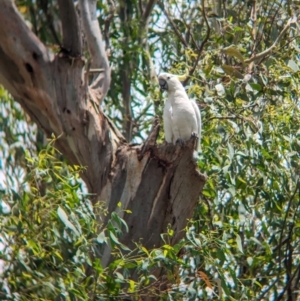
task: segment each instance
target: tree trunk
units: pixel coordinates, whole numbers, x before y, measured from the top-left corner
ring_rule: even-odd
[[[141,241],[148,248],[161,246],[160,234],[166,231],[168,224],[176,232],[171,243],[176,243],[182,236],[187,219],[192,217],[194,209],[206,178],[198,171],[193,156],[193,146],[195,141],[191,140],[184,148],[166,144],[156,145],[156,141],[159,125],[155,124],[149,137],[143,145],[133,146],[128,144],[110,120],[98,109],[99,103],[106,93],[105,86],[110,78],[109,69],[101,60],[97,67],[104,67],[99,83],[99,88],[94,84],[89,86],[85,59],[80,55],[74,55],[74,51],[65,48],[58,54],[51,53],[26,25],[11,0],[3,0],[0,9],[0,81],[30,116],[45,132],[49,136],[54,133],[57,138],[56,146],[71,163],[87,167],[82,176],[90,193],[95,195],[94,201],[104,200],[110,212],[117,210],[118,201],[122,203],[122,209],[130,209],[132,214],[120,213],[129,226],[129,232],[122,237],[122,242],[129,247],[136,241]],[[67,42],[70,48],[75,43],[77,53],[81,46],[75,34]],[[102,260],[103,264],[107,264],[111,258],[108,247],[104,252]]]

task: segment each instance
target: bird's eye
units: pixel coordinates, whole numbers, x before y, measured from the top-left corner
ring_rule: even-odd
[[[170,77],[170,76],[168,76],[167,78],[169,81]]]

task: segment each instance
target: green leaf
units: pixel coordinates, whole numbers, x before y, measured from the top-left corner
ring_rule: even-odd
[[[118,239],[114,234],[112,231],[109,231],[108,233],[111,240],[113,242],[117,245],[121,244],[120,243]]]
[[[107,242],[106,236],[105,235],[105,231],[102,231],[97,237],[97,239],[96,239],[99,244],[102,244]]]
[[[231,294],[229,287],[227,285],[225,280],[223,276],[220,275],[221,280],[221,284],[222,288],[227,296],[230,296]]]
[[[239,71],[231,66],[227,65],[223,64],[225,65],[222,65],[222,69],[223,69],[225,73],[231,76],[241,79],[245,78],[244,77]]]
[[[125,280],[123,275],[121,273],[117,272],[115,272],[115,274],[117,278],[120,282],[124,282],[124,280]]]
[[[244,59],[242,55],[239,51],[235,45],[229,45],[231,46],[222,49],[222,52],[226,54],[227,55],[232,56],[236,58],[242,62],[244,65]]]
[[[217,84],[215,87],[216,90],[218,95],[221,96],[225,95],[226,91],[225,93],[225,89],[223,85],[221,84]]]
[[[298,72],[299,71],[299,67],[298,66],[294,60],[289,60],[288,63],[288,67],[292,69],[293,71],[294,72]]]
[[[242,241],[240,235],[236,234],[236,240],[237,246],[240,252],[243,253],[245,252],[243,252]]]
[[[252,266],[253,262],[253,257],[247,257],[247,262],[249,266]]]
[[[262,91],[262,86],[260,84],[252,83],[250,85],[252,89],[258,91]]]
[[[128,292],[133,293],[135,290],[135,282],[133,280],[129,280],[129,287]]]
[[[232,145],[228,142],[228,148],[229,154],[228,152],[230,160],[232,160],[234,156],[234,149]]]
[[[66,213],[61,207],[58,207],[57,212],[58,216],[63,223],[64,223],[66,227],[70,229],[78,236],[80,236],[79,232],[78,231],[72,223],[70,222]]]
[[[119,243],[120,248],[125,251],[131,251],[127,246],[121,243]]]
[[[256,238],[254,237],[249,238],[253,241],[258,245],[263,247],[262,243]]]
[[[142,245],[141,250],[145,253],[146,253],[149,258],[150,254],[149,254],[148,250],[144,247]]]

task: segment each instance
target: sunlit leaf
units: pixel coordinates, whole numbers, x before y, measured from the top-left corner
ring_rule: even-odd
[[[102,243],[106,242],[106,238],[105,233],[103,230],[97,237],[97,239],[96,239],[99,244],[104,244]]]
[[[78,236],[80,235],[78,231],[72,223],[70,222],[66,213],[61,207],[58,207],[57,212],[58,216],[63,223],[64,223],[66,227],[70,229]]]
[[[238,70],[231,66],[223,64],[222,67],[222,68],[226,74],[227,74],[234,77],[241,79],[245,78],[244,77]]]
[[[293,71],[294,72],[298,72],[299,71],[299,67],[298,66],[294,60],[289,60],[288,63],[288,67],[292,69]]]
[[[252,266],[253,262],[253,258],[251,257],[247,257],[247,262],[249,266]]]
[[[239,60],[244,64],[244,59],[242,55],[235,45],[231,45],[227,47],[222,49],[223,50],[221,51],[227,55],[232,56],[238,59]]]
[[[243,250],[242,241],[240,235],[236,234],[236,240],[237,246],[240,252],[243,253],[244,253]]]

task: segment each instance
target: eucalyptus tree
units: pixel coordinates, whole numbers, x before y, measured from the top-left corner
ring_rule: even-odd
[[[298,2],[294,1],[102,1],[16,1],[4,0],[0,9],[0,81],[47,137],[56,136],[55,145],[71,165],[81,165],[80,175],[86,184],[99,224],[109,226],[94,231],[99,244],[107,247],[95,249],[92,258],[100,257],[106,272],[101,274],[97,260],[90,264],[106,284],[94,294],[82,294],[83,298],[144,298],[158,295],[165,299],[184,298],[192,300],[203,299],[296,300],[299,288],[299,234],[297,222],[299,218],[299,46]],[[156,75],[162,70],[186,75],[185,85],[189,95],[196,99],[201,109],[203,124],[201,147],[197,164],[200,171],[207,174],[207,180],[197,169],[192,155],[194,140],[183,148],[162,143],[163,137],[157,121],[151,122],[155,115],[161,116],[163,99],[157,88]],[[123,248],[138,248],[140,256],[118,265],[110,255],[121,256],[117,251]],[[71,217],[73,205],[63,209],[62,204],[56,203],[56,214],[68,228],[75,217],[66,218],[66,210]],[[135,266],[144,276],[129,279],[126,269]],[[80,294],[71,290],[64,281],[65,298],[79,298]],[[155,272],[150,282],[151,269],[162,259],[164,271]],[[129,228],[118,238],[117,227],[126,224]],[[60,181],[47,178],[46,183],[58,182],[55,192],[64,186]],[[30,163],[29,174],[41,167]],[[46,200],[53,203],[53,186]],[[108,212],[98,206],[98,200],[103,201]],[[79,274],[74,273],[70,282],[73,286]],[[103,243],[106,239],[105,235],[110,235],[110,247]],[[67,168],[61,171],[64,175],[71,171]],[[186,231],[186,241],[180,241]],[[193,217],[186,229],[187,219]],[[64,176],[72,183],[72,176]],[[4,127],[5,137],[10,133]],[[126,268],[121,273],[120,265]],[[5,114],[2,120],[9,120]],[[80,224],[86,230],[87,224]]]

